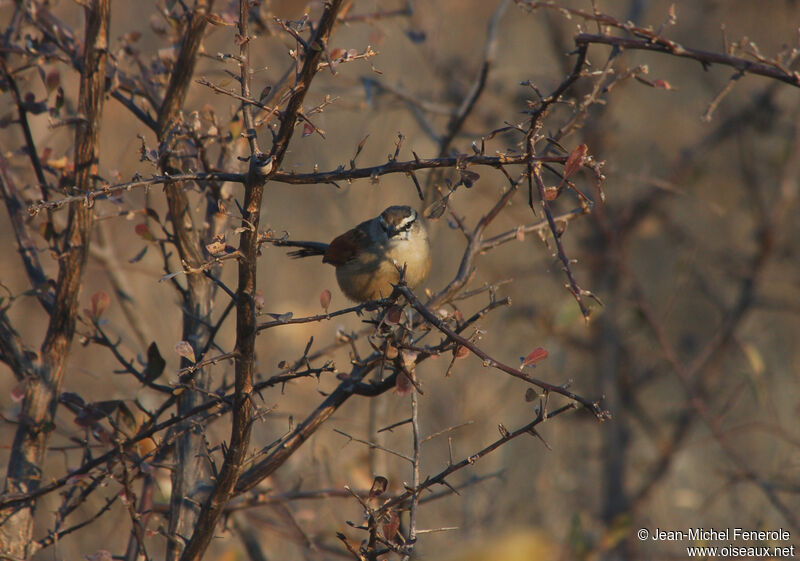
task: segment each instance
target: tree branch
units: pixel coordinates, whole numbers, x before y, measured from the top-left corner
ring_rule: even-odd
[[[70,208],[64,243],[59,260],[59,271],[52,314],[41,350],[41,359],[36,366],[36,376],[29,381],[20,416],[23,420],[17,428],[8,467],[5,492],[14,494],[35,491],[41,483],[41,468],[50,432],[47,427],[53,422],[66,363],[75,330],[79,294],[88,253],[93,216],[92,208],[74,202]],[[75,188],[89,191],[98,157],[97,141],[104,99],[110,13],[110,0],[93,0],[85,4],[86,20],[86,35],[84,45],[84,71],[81,75],[78,109],[83,118],[77,125],[75,137]],[[27,558],[32,544],[34,500],[29,499],[11,510],[0,512],[0,552],[16,557]]]

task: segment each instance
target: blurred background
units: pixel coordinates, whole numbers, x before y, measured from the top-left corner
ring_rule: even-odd
[[[521,437],[452,477],[451,484],[469,484],[458,492],[422,505],[419,528],[455,528],[421,535],[415,559],[629,559],[685,557],[680,544],[638,541],[636,530],[707,528],[787,529],[797,545],[800,480],[800,264],[797,212],[800,106],[797,87],[746,74],[716,104],[710,119],[703,119],[736,70],[653,53],[627,50],[612,62],[617,74],[647,64],[646,80],[665,80],[671,88],[654,88],[634,79],[621,80],[586,113],[582,128],[560,141],[568,151],[583,142],[604,166],[606,201],[601,203],[591,177],[580,174],[577,185],[596,202],[593,213],[571,222],[562,238],[577,282],[604,303],[591,303],[591,322],[582,318],[551,245],[534,233],[482,255],[471,288],[513,279],[496,290],[514,304],[491,312],[480,323],[482,348],[509,365],[538,346],[550,353],[532,374],[601,402],[613,418],[601,423],[582,410],[558,417],[540,427],[541,439]],[[385,87],[448,110],[458,107],[481,67],[489,20],[500,2],[477,0],[413,1],[413,15],[340,24],[329,47],[362,51],[370,44],[379,55],[320,73],[306,101],[308,108],[334,98],[313,120],[326,135],[295,136],[283,169],[304,172],[347,166],[362,138],[370,135],[356,165],[378,165],[394,152],[398,133],[404,136],[399,159],[437,157],[438,146],[426,129],[444,132],[448,115],[422,111]],[[536,415],[520,381],[484,367],[470,355],[445,378],[448,359],[430,360],[419,366],[422,435],[464,425],[422,445],[422,479],[498,439],[498,423],[514,430]],[[546,94],[562,81],[574,63],[572,36],[579,30],[596,32],[596,25],[549,10],[530,11],[512,4],[500,19],[496,59],[485,90],[452,147],[471,154],[471,143],[508,123],[522,123],[534,91],[520,82],[529,81]],[[375,399],[353,398],[262,488],[275,491],[368,488],[375,472],[386,476],[394,493],[412,480],[408,462],[350,440],[333,429],[409,454],[411,443],[408,425],[375,436],[374,430],[409,417],[409,397],[390,392]],[[121,338],[129,356],[143,355],[149,341],[157,340],[167,361],[166,382],[178,368],[179,357],[170,350],[180,338],[181,313],[156,250],[134,259],[148,243],[134,232],[141,215],[100,220],[97,234],[125,272],[128,294],[145,326],[138,334],[122,312],[103,261],[90,260],[81,307],[100,289],[112,295],[107,328]],[[407,175],[335,185],[267,184],[261,224],[295,239],[326,241],[393,203],[424,207]],[[769,59],[798,45],[799,4],[793,0],[676,2],[677,21],[662,34],[688,47],[723,53],[734,45]],[[255,528],[268,559],[329,559],[337,530],[362,539],[345,521],[361,522],[361,507],[351,498],[329,498],[260,507],[241,516]],[[304,316],[320,313],[319,294],[326,288],[333,292],[332,311],[349,305],[337,287],[333,268],[314,260],[292,261],[281,248],[264,247],[258,271],[266,312]],[[63,388],[91,400],[139,398],[146,405],[156,398],[129,377],[114,374],[115,359],[104,349],[75,342]],[[152,148],[155,139],[123,106],[109,99],[101,132],[100,175],[121,180],[157,171],[140,160],[140,134]],[[329,321],[267,330],[258,339],[258,374],[265,379],[301,355],[311,336],[316,350],[336,340],[337,331],[359,331],[362,318],[347,316]],[[315,407],[338,381],[325,377],[263,392],[259,406],[272,409],[257,425],[251,443],[256,449],[277,439]],[[112,8],[112,44],[135,29],[140,59],[169,57],[169,44],[157,31],[156,4],[115,3]],[[123,551],[128,539],[126,508],[118,505],[87,531],[71,534],[58,545],[56,558],[74,558],[101,549]],[[429,225],[435,258],[427,287],[435,293],[454,277],[466,242],[445,217]],[[289,65],[287,35],[264,29],[252,43],[254,92],[278,80]],[[458,190],[450,207],[472,228],[508,185],[501,172],[475,168],[482,175],[473,188]],[[670,1],[602,0],[594,3],[601,12],[657,30],[668,18]],[[196,75],[236,90],[216,53],[233,51],[234,26],[210,27]],[[0,220],[0,281],[15,295],[28,289],[8,220]],[[238,109],[236,101],[194,84],[185,111],[213,111],[224,128]],[[19,298],[9,313],[23,336],[37,347],[47,326],[35,299]],[[18,125],[0,130],[0,142],[22,185],[33,182]],[[31,120],[38,145],[71,157],[72,129],[49,127],[46,113]],[[523,189],[490,228],[489,236],[536,222]],[[149,207],[166,215],[160,186],[99,207],[100,216]],[[264,18],[302,18],[306,2],[272,1],[258,7]],[[242,543],[222,530],[208,558],[245,559]],[[0,365],[0,407],[5,418],[13,420],[19,405],[11,399],[14,377]],[[83,433],[62,410],[51,443],[56,447]],[[57,477],[80,460],[76,454],[53,451],[44,472]],[[357,0],[350,13],[373,13],[405,6],[403,2]],[[75,30],[83,29],[77,5],[62,3],[53,8]],[[76,76],[54,63],[70,104],[77,98]],[[521,136],[505,132],[489,143],[487,153],[515,148]],[[37,511],[42,529],[51,524],[59,497],[48,497]],[[547,131],[556,131],[572,113],[562,106],[545,120]],[[611,48],[593,44],[588,59],[601,70]],[[210,442],[228,438],[228,419],[210,425]],[[486,294],[459,304],[466,317],[486,304]],[[234,346],[233,322],[227,323],[217,340],[224,349]],[[41,99],[49,94],[33,71],[26,88]],[[578,101],[591,90],[592,81],[582,78],[571,93]],[[576,199],[567,193],[554,203],[558,212],[576,207]],[[349,368],[347,347],[331,355],[341,371]],[[213,378],[232,380],[232,364],[218,364]],[[224,169],[243,172],[247,166],[230,156]],[[15,425],[5,422],[0,438],[10,444]],[[222,280],[235,286],[233,264],[223,268]],[[588,0],[557,3],[592,12]],[[214,10],[224,14],[236,8],[218,1]],[[9,444],[0,447],[0,466],[7,463]],[[163,477],[161,501],[168,496],[169,477]],[[232,195],[241,197],[240,186],[226,185]],[[101,505],[88,503],[80,518]],[[11,9],[0,5],[0,22]]]

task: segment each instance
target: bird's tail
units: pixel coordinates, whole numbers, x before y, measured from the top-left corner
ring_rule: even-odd
[[[289,252],[288,255],[294,258],[301,258],[315,256],[320,256],[324,255],[328,247],[328,244],[319,242],[291,241],[291,240],[277,240],[272,243],[277,246],[296,247],[301,249]]]

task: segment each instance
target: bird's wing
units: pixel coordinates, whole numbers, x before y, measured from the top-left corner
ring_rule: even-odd
[[[324,254],[323,263],[330,263],[335,266],[342,265],[355,258],[359,248],[366,245],[368,234],[360,228],[354,228],[335,238],[329,245]]]

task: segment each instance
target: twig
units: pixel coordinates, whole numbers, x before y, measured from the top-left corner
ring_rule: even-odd
[[[411,418],[413,454],[412,469],[412,489],[418,489],[420,482],[420,448],[421,442],[420,438],[419,415],[418,392],[412,389],[411,402]],[[407,548],[413,548],[416,542],[417,536],[417,518],[418,512],[419,494],[415,493],[411,498],[411,502],[409,510],[409,522]]]
[[[473,465],[479,460],[513,439],[525,434],[530,435],[532,430],[541,423],[575,408],[575,403],[570,403],[544,415],[540,415],[530,422],[515,431],[504,434],[500,438],[484,448],[457,463],[453,463],[436,475],[428,477],[416,487],[408,490],[384,503],[376,512],[379,515],[383,515],[393,508],[404,504],[414,496],[431,487],[438,484],[447,485],[446,480],[451,474],[464,468]]]
[[[37,298],[47,313],[53,310],[54,296],[46,289],[48,279],[39,260],[37,248],[29,234],[24,215],[22,199],[9,173],[8,160],[0,153],[0,187],[16,240],[25,271],[31,285],[36,291]]]
[[[582,405],[600,421],[610,418],[609,412],[602,409],[598,403],[586,399],[568,390],[562,386],[556,386],[529,376],[519,369],[515,369],[496,360],[491,357],[471,341],[461,336],[451,329],[416,298],[416,297],[406,286],[400,285],[396,288],[406,299],[412,307],[418,311],[426,320],[452,340],[462,346],[467,348],[477,356],[484,361],[485,366],[492,367],[537,386],[546,392],[558,393]]]
[[[346,308],[323,314],[299,318],[294,318],[278,319],[260,324],[257,328],[260,333],[263,330],[283,325],[303,324],[308,323],[325,321],[338,316],[354,313],[359,315],[365,310],[373,309],[381,303],[380,300],[375,302],[369,302]]]
[[[148,178],[138,178],[128,182],[114,184],[95,190],[88,190],[84,193],[68,196],[58,200],[40,201],[29,206],[28,213],[35,216],[43,209],[49,209],[56,210],[75,202],[80,202],[91,207],[97,199],[107,198],[136,188],[147,187],[159,184],[165,184],[169,182],[206,181],[234,182],[243,183],[245,178],[244,174],[234,173],[210,172],[202,172],[200,173],[192,173],[169,175],[158,175]]]
[[[532,169],[533,176],[538,192],[541,204],[544,210],[547,221],[553,236],[553,240],[556,247],[558,259],[561,261],[563,270],[567,277],[568,283],[567,287],[577,302],[583,316],[588,321],[589,315],[589,311],[583,300],[583,295],[588,295],[594,297],[591,293],[579,287],[570,266],[570,260],[567,256],[547,199],[545,194],[546,189],[540,173],[539,167],[537,166]]]
[[[87,258],[93,219],[92,209],[70,204],[68,225],[64,233],[58,261],[59,270],[54,303],[35,374],[28,383],[20,417],[29,420],[18,425],[7,469],[7,493],[12,495],[37,490],[42,482],[39,471],[30,469],[31,465],[43,465],[50,431],[45,428],[52,424],[67,362],[68,350],[73,340],[78,309],[78,297]],[[97,164],[99,129],[105,95],[104,82],[108,57],[110,8],[110,0],[94,0],[85,6],[87,21],[83,57],[85,71],[81,76],[77,111],[85,117],[76,127],[74,162],[76,188],[86,191],[92,182],[92,167]],[[12,512],[0,512],[5,519],[0,528],[0,541],[5,547],[4,552],[16,556],[26,558],[32,545],[34,498],[29,496]]]
[[[298,173],[283,171],[274,171],[268,178],[273,181],[296,185],[314,185],[366,178],[374,178],[393,173],[411,173],[417,170],[475,165],[498,168],[507,165],[517,165],[526,164],[528,159],[526,155],[504,155],[496,156],[475,155],[462,157],[457,156],[429,159],[420,158],[407,161],[392,160],[384,164],[370,167],[350,169],[340,168],[326,172]],[[196,173],[166,174],[109,185],[99,189],[50,201],[40,201],[31,205],[28,209],[29,214],[35,215],[43,209],[59,209],[73,202],[82,202],[87,205],[92,205],[96,199],[104,198],[137,188],[148,187],[169,182],[208,181],[245,183],[247,174],[220,172],[200,172]],[[532,156],[532,162],[566,163],[567,156]]]
[[[413,464],[414,459],[406,454],[384,447],[376,443],[354,437],[347,433],[338,429],[334,428],[333,431],[344,436],[350,440],[364,444],[373,449],[377,449],[399,457]]]
[[[674,42],[662,38],[644,39],[632,39],[599,34],[580,33],[575,38],[575,42],[580,45],[587,45],[593,43],[613,45],[625,49],[632,49],[652,51],[695,60],[706,66],[713,64],[719,64],[732,67],[743,73],[756,74],[787,83],[796,87],[800,87],[800,75],[796,72],[788,72],[772,64],[757,62],[730,55],[684,47]]]

